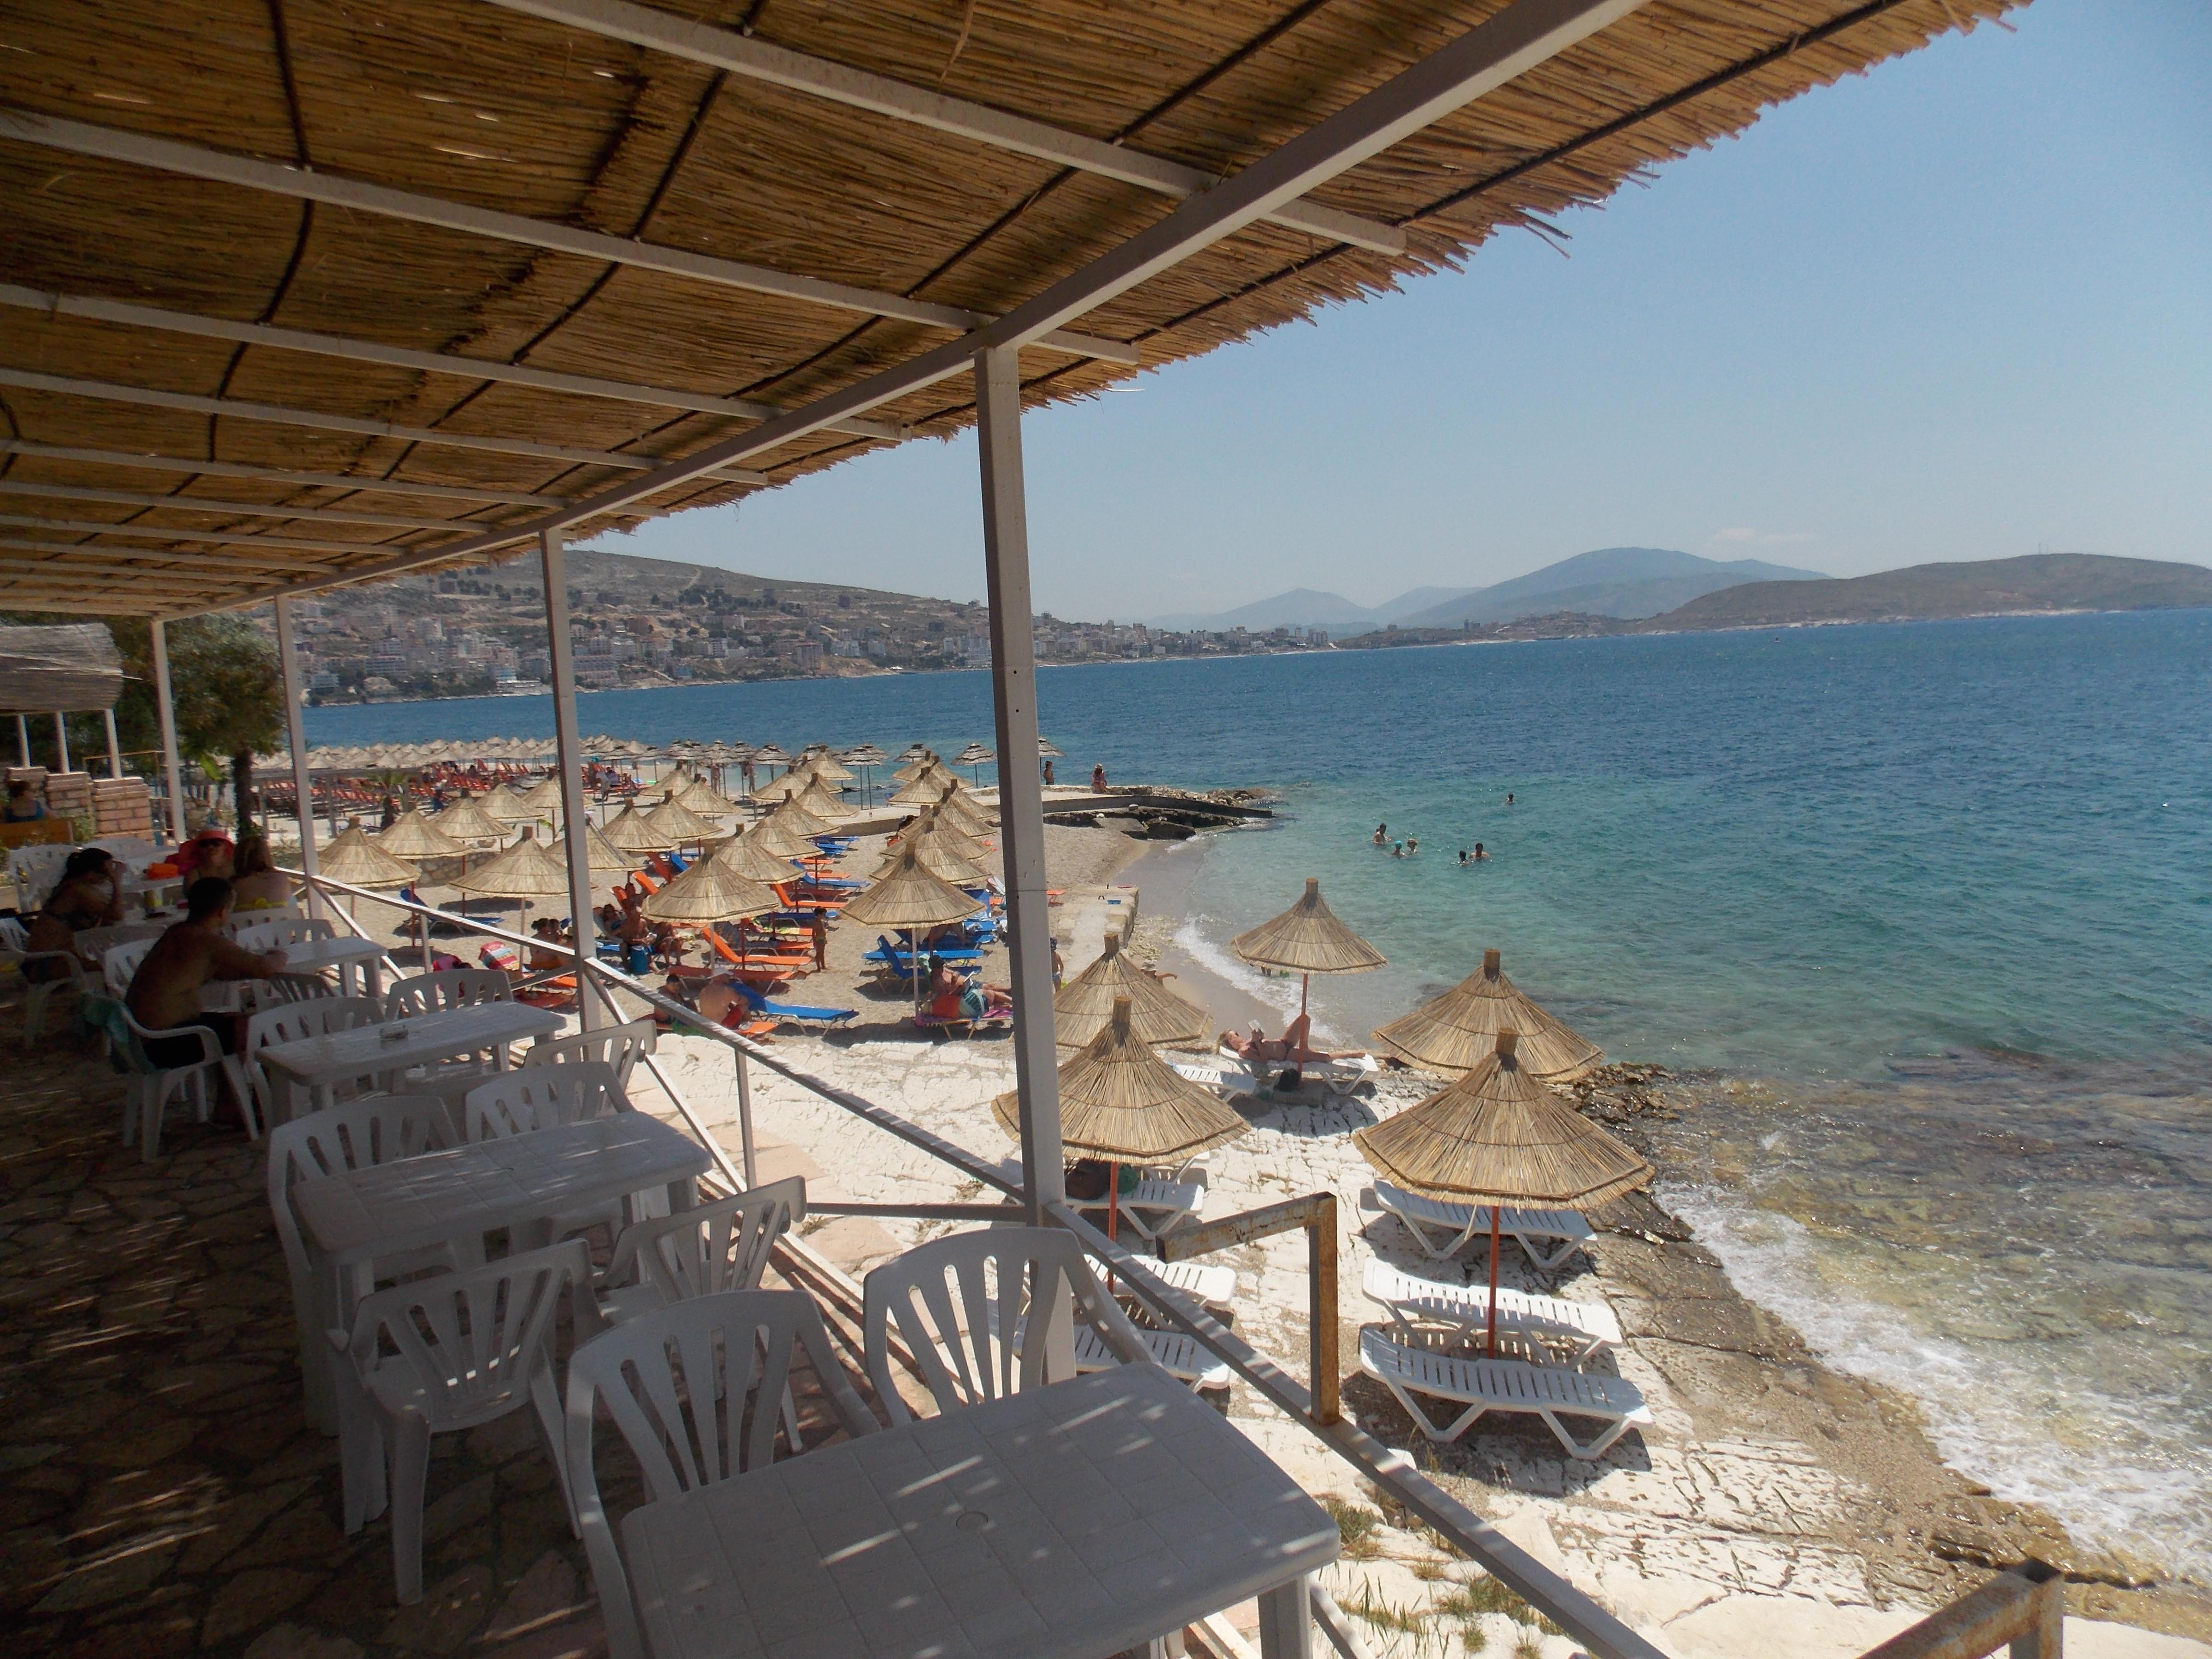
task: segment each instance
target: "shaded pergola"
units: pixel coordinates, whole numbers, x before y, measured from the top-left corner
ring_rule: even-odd
[[[578,538],[775,486],[886,445],[978,425],[998,755],[1037,750],[1020,415],[1457,262],[1502,229],[1549,230],[1548,216],[1751,123],[1764,107],[2007,9],[2011,0],[1453,0],[1409,12],[1376,0],[1251,0],[1139,9],[1059,0],[1014,9],[678,8],[612,0],[396,0],[366,9],[320,0],[27,8],[0,57],[0,388],[11,418],[0,447],[0,605],[21,611],[149,616],[165,734],[169,732],[166,620],[274,601],[299,799],[310,799],[292,602],[333,586],[533,556],[545,599],[564,823],[586,823],[564,549]],[[1062,1195],[1041,802],[1036,770],[1014,766],[1001,781],[1024,1180],[1033,1218]],[[585,838],[569,838],[567,875],[574,913],[590,908]],[[171,739],[170,823],[183,830]],[[301,864],[317,873],[311,817]]]

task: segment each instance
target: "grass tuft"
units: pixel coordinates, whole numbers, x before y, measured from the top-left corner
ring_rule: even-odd
[[[1374,1510],[1346,1501],[1333,1495],[1323,1495],[1318,1500],[1335,1522],[1339,1530],[1343,1553],[1350,1560],[1372,1560],[1382,1554],[1379,1534],[1383,1518]]]

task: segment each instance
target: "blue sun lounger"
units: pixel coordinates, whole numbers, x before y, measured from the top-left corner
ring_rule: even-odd
[[[727,982],[756,1015],[807,1024],[836,1024],[857,1018],[858,1010],[787,1004],[774,1001],[740,981],[735,980]]]

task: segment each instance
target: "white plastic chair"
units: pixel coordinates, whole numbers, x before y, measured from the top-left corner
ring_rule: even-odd
[[[331,1330],[329,1342],[348,1357],[338,1390],[346,1532],[350,1534],[389,1506],[397,1593],[402,1605],[420,1602],[424,1490],[433,1434],[471,1429],[527,1407],[533,1407],[575,1525],[574,1498],[566,1471],[565,1432],[552,1355],[554,1316],[564,1290],[577,1304],[576,1316],[589,1328],[589,1259],[583,1242],[575,1239],[455,1273],[434,1275],[376,1292],[359,1304],[349,1331]]]
[[[145,1163],[157,1158],[162,1121],[169,1100],[182,1085],[191,1085],[198,1121],[206,1123],[212,1112],[209,1078],[225,1060],[218,1037],[212,1029],[198,1024],[157,1031],[142,1026],[118,997],[98,1000],[96,1021],[106,1033],[112,1060],[130,1078],[121,1121],[121,1139],[127,1146],[137,1138]],[[144,1047],[148,1042],[167,1038],[194,1038],[200,1046],[200,1057],[180,1065],[157,1066]],[[241,1110],[249,1137],[257,1140],[260,1134],[251,1099],[241,1099]]]
[[[378,1096],[350,1102],[274,1127],[270,1131],[267,1191],[273,1222],[286,1260],[294,1297],[303,1376],[330,1364],[329,1346],[316,1327],[311,1264],[291,1200],[292,1188],[304,1182],[447,1148],[454,1143],[452,1127],[442,1102],[430,1097]],[[373,1289],[379,1274],[387,1278],[425,1271],[452,1271],[482,1261],[481,1239],[431,1247],[373,1262],[357,1273],[349,1303]]]
[[[459,969],[440,971],[399,979],[386,995],[386,1018],[401,1020],[421,1014],[474,1006],[489,1001],[513,1001],[511,981],[503,974],[483,969]]]
[[[463,1140],[473,1142],[534,1132],[631,1109],[630,1103],[616,1083],[611,1068],[598,1062],[580,1061],[562,1066],[494,1073],[465,1095],[459,1121]],[[554,1213],[545,1217],[542,1243],[605,1222],[611,1239],[623,1231],[625,1219],[641,1213],[633,1199]]]
[[[326,920],[304,918],[264,910],[234,915],[228,927],[232,938],[242,948],[258,954],[301,944],[334,939],[335,927]]]
[[[610,1323],[622,1323],[668,1303],[759,1286],[776,1243],[806,1215],[805,1178],[794,1176],[751,1188],[730,1197],[665,1217],[641,1220],[621,1232],[596,1294],[600,1313]]]
[[[40,979],[23,973],[25,996],[23,1041],[27,1048],[42,1034],[46,1005],[55,990],[67,984],[82,996],[86,988],[82,963],[72,951],[31,951],[27,927],[15,918],[0,918],[0,960],[22,971],[30,963],[59,963],[63,970],[58,977]]]
[[[1070,1315],[1079,1315],[1092,1327],[1109,1351],[1128,1364],[1151,1360],[1140,1333],[1095,1278],[1073,1236],[1057,1228],[999,1227],[957,1233],[922,1244],[869,1273],[864,1282],[864,1322],[867,1372],[894,1426],[910,1419],[892,1375],[888,1338],[894,1325],[919,1362],[939,1411],[943,1413],[1076,1376]]]
[[[124,945],[159,939],[173,923],[169,921],[102,925],[83,929],[76,934],[73,946],[85,961],[101,961],[108,950]]]
[[[234,1079],[243,1078],[259,1107],[263,1121],[271,1127],[293,1119],[298,1103],[294,1089],[270,1074],[261,1060],[267,1048],[379,1023],[383,1016],[379,1000],[373,998],[323,996],[285,1004],[255,1013],[247,1021],[244,1040],[234,1060]],[[374,1088],[374,1074],[365,1074],[360,1082]]]
[[[656,1050],[657,1027],[650,1017],[621,1025],[555,1038],[543,1038],[523,1054],[522,1065],[525,1069],[582,1060],[605,1062],[613,1067],[617,1083],[625,1089],[639,1059]]]
[[[17,908],[20,913],[27,915],[41,907],[58,884],[60,873],[76,848],[73,843],[41,843],[15,848],[9,862],[9,872],[17,887]]]
[[[110,995],[119,1000],[125,995],[139,967],[158,941],[157,936],[114,945],[100,953],[100,959],[103,981]]]
[[[771,1403],[788,1397],[793,1348],[799,1345],[846,1431],[857,1437],[880,1426],[844,1376],[814,1304],[804,1292],[755,1289],[688,1298],[641,1316],[579,1346],[569,1360],[566,1408],[566,1462],[573,1516],[584,1541],[604,1616],[611,1659],[645,1659],[620,1545],[598,1489],[592,1443],[595,1414],[602,1400],[641,1471],[647,1503],[659,1502],[770,1464],[780,1412]],[[794,1425],[786,1424],[786,1442],[791,1455],[803,1452]]]

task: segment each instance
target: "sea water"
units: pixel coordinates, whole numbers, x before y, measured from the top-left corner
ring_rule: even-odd
[[[1792,1321],[1826,1358],[1913,1395],[1946,1457],[2002,1494],[2043,1502],[2085,1535],[2212,1578],[2212,612],[2190,611],[1642,637],[1075,667],[1040,676],[1044,730],[1067,752],[1060,775],[1275,789],[1285,813],[1269,830],[1211,838],[1194,879],[1185,945],[1282,1006],[1296,988],[1255,978],[1225,949],[1231,936],[1287,907],[1310,874],[1339,915],[1389,956],[1383,970],[1314,983],[1317,1024],[1350,1040],[1465,975],[1494,946],[1516,982],[1619,1059],[1662,1061],[1688,1079],[1684,1117],[1660,1129],[1669,1200],[1750,1294]],[[991,737],[988,678],[964,673],[585,695],[583,726],[629,738],[958,746]],[[544,698],[312,710],[312,742],[404,741],[548,731]],[[1370,843],[1378,823],[1419,850],[1402,860]]]

